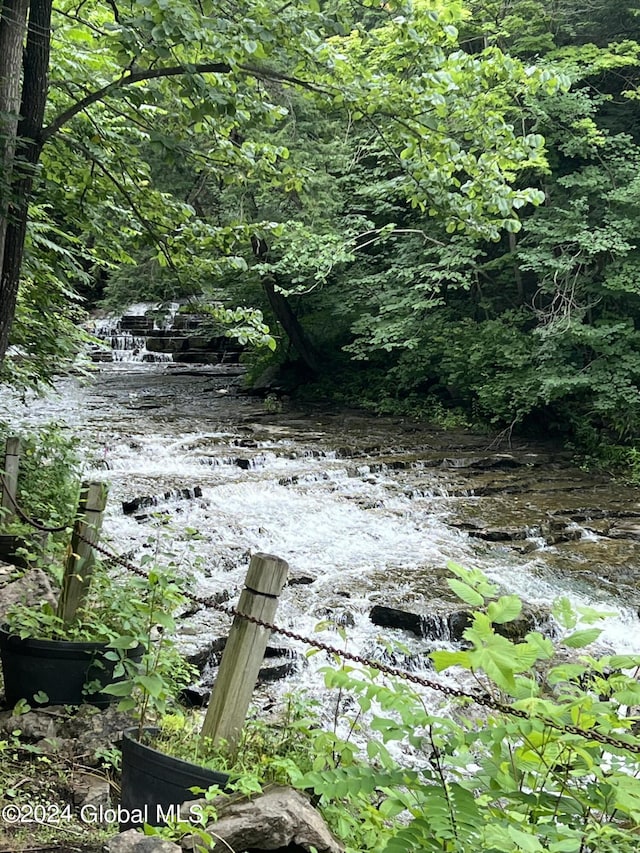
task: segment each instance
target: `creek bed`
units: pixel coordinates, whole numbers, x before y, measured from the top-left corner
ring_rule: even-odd
[[[601,638],[603,649],[639,653],[640,492],[574,468],[565,453],[546,445],[491,448],[486,437],[421,426],[407,419],[375,418],[356,412],[285,411],[271,414],[262,402],[241,394],[242,378],[237,368],[184,368],[173,364],[102,364],[89,384],[70,379],[60,381],[55,395],[22,403],[5,398],[3,418],[19,427],[55,420],[69,425],[81,438],[88,462],[85,477],[110,481],[110,495],[103,538],[115,552],[137,556],[156,552],[195,579],[199,594],[227,593],[235,601],[253,552],[264,551],[288,560],[294,582],[284,589],[276,621],[284,627],[309,635],[323,622],[323,639],[341,644],[338,628],[347,630],[349,651],[368,654],[384,653],[384,640],[397,636],[410,647],[406,657],[419,669],[429,644],[423,638],[375,626],[368,617],[373,606],[388,606],[426,616],[441,616],[459,607],[446,583],[448,560],[482,569],[507,591],[516,593],[541,612],[560,594],[580,605],[594,605],[612,612]],[[229,620],[215,612],[199,612],[182,623],[180,640],[187,652],[227,633]],[[317,669],[327,662],[318,655],[287,680],[315,691],[320,679]],[[138,509],[125,514],[121,504],[144,498]],[[444,634],[432,642],[447,642]]]

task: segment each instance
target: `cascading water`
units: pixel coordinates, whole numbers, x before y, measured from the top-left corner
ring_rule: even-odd
[[[158,362],[163,363],[172,361],[171,353],[152,352],[147,349],[147,336],[141,332],[155,331],[161,328],[157,320],[149,324],[146,318],[149,311],[155,307],[148,304],[140,304],[129,308],[126,315],[120,316],[113,315],[96,320],[92,334],[104,343],[104,349],[96,351],[96,361],[133,362]],[[107,358],[110,352],[111,359]],[[170,316],[175,316],[175,311]]]
[[[488,454],[482,440],[423,430],[410,423],[339,414],[267,413],[264,404],[240,394],[241,368],[140,364],[99,365],[95,379],[85,386],[69,379],[59,383],[59,398],[8,403],[4,418],[17,426],[64,419],[83,440],[89,462],[84,476],[109,480],[111,487],[104,534],[110,548],[119,553],[165,553],[176,567],[195,578],[200,594],[227,593],[235,600],[253,552],[265,551],[285,558],[291,565],[291,581],[282,596],[276,621],[301,633],[312,633],[319,621],[328,625],[329,641],[341,642],[330,626],[348,626],[348,649],[371,655],[387,653],[379,638],[398,636],[408,644],[408,661],[424,660],[427,649],[451,639],[450,614],[462,608],[447,586],[447,560],[481,568],[506,590],[521,595],[543,619],[552,599],[565,594],[574,604],[594,606],[613,612],[602,634],[602,646],[622,652],[640,651],[636,585],[640,561],[640,538],[615,539],[623,508],[637,501],[638,493],[589,476],[543,452]],[[198,613],[181,623],[181,643],[192,650],[227,634],[229,620],[214,611]],[[376,605],[418,614],[431,629],[431,638],[408,635],[374,625],[369,614]],[[321,656],[316,656],[296,678],[316,689]],[[591,517],[609,510],[613,527],[604,536]],[[125,514],[121,504],[139,497],[151,498]]]

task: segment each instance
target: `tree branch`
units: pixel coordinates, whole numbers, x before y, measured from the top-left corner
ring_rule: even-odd
[[[116,188],[119,193],[125,198],[134,214],[151,239],[152,243],[158,247],[167,262],[167,266],[176,272],[175,264],[164,239],[154,230],[154,225],[141,211],[129,191],[119,179],[103,164],[80,142],[76,140],[72,142],[69,140],[65,140],[70,147],[74,147],[81,151],[105,176]]]
[[[261,69],[257,67],[248,65],[240,65],[239,69],[252,76],[260,79],[276,81],[289,83],[297,87],[306,89],[318,94],[328,95],[332,93],[331,89],[323,87],[305,80],[271,69]],[[339,91],[336,87],[335,92]]]
[[[125,73],[119,78],[89,94],[60,114],[47,126],[42,130],[41,141],[44,143],[80,112],[89,106],[103,99],[112,92],[129,85],[147,80],[167,77],[178,76],[188,73],[188,69],[183,66],[173,66],[164,68],[144,69]],[[231,69],[228,63],[199,63],[192,67],[195,73],[228,73]]]
[[[94,103],[102,100],[114,91],[135,83],[153,79],[177,76],[189,73],[229,73],[232,69],[229,64],[220,62],[194,64],[191,69],[184,66],[174,66],[159,68],[150,68],[125,72],[122,76],[101,88],[90,93],[63,112],[42,130],[40,140],[43,145],[76,115]],[[284,82],[323,95],[331,94],[330,90],[307,81],[272,69],[263,69],[247,65],[239,65],[238,70],[259,79]]]

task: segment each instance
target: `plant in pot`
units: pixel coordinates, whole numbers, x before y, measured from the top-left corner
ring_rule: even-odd
[[[83,486],[79,514],[62,572],[56,572],[56,561],[45,563],[47,575],[61,586],[57,607],[47,601],[35,606],[22,603],[14,604],[3,614],[0,632],[0,644],[6,701],[11,706],[21,699],[29,703],[77,705],[86,700],[103,707],[114,700],[101,689],[124,674],[127,658],[140,659],[144,650],[139,640],[144,624],[138,613],[138,602],[134,590],[117,586],[95,558],[94,550],[89,543],[97,539],[98,522],[106,502],[106,487],[98,482]]]
[[[122,746],[121,827],[161,824],[172,814],[179,812],[180,804],[193,797],[193,790],[227,786],[229,775],[213,766],[225,755],[225,767],[234,761],[241,740],[247,713],[270,633],[268,629],[236,615],[225,648],[209,705],[201,729],[186,725],[182,727],[170,726],[168,738],[166,725],[147,728],[147,714],[151,708],[161,717],[166,705],[160,690],[161,679],[151,670],[106,688],[107,692],[124,697],[118,708],[124,710],[138,709],[139,727],[124,733]],[[239,613],[251,615],[264,622],[272,622],[277,605],[277,600],[286,580],[289,565],[276,557],[258,554],[253,556],[238,606]],[[172,747],[170,754],[163,750],[167,746]]]

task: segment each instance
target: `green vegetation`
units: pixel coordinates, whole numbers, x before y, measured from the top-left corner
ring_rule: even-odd
[[[461,853],[631,853],[636,850],[640,807],[637,728],[640,722],[640,655],[590,655],[588,648],[600,638],[599,624],[608,615],[587,607],[574,609],[562,598],[552,607],[556,630],[552,638],[534,630],[521,636],[503,629],[521,616],[522,604],[516,595],[506,595],[480,571],[450,564],[449,586],[468,609],[470,622],[459,649],[434,651],[429,655],[437,672],[453,671],[467,680],[439,712],[423,687],[336,659],[324,669],[325,684],[336,697],[328,728],[317,703],[299,695],[287,699],[284,709],[270,721],[249,719],[238,747],[230,753],[223,742],[214,748],[199,736],[200,723],[171,712],[179,690],[193,675],[172,653],[173,612],[184,599],[178,583],[152,567],[148,580],[131,578],[122,587],[96,569],[92,593],[100,599],[106,583],[130,635],[111,636],[119,681],[105,691],[120,697],[122,710],[136,711],[141,725],[151,719],[162,722],[160,741],[153,744],[186,760],[197,760],[231,775],[230,790],[251,797],[271,782],[288,783],[312,796],[348,853],[397,853],[401,851]],[[0,743],[4,758],[5,800],[11,803],[16,766],[27,756],[39,772],[48,772],[47,791],[62,789],[55,761],[20,737],[18,728]],[[205,850],[216,830],[180,821],[156,832],[175,839],[194,831]],[[120,652],[144,637],[147,650],[141,665],[121,659]],[[207,819],[215,822],[217,787],[207,792]],[[103,755],[113,773],[114,757]],[[155,637],[157,624],[165,630]]]
[[[517,595],[504,595],[480,572],[451,564],[450,587],[471,610],[464,644],[459,650],[433,652],[430,656],[437,671],[469,672],[468,698],[449,699],[447,712],[432,711],[423,688],[343,662],[325,668],[325,684],[337,694],[333,730],[321,727],[316,704],[300,697],[288,704],[278,724],[249,721],[240,749],[231,757],[221,748],[210,752],[183,718],[169,717],[162,736],[165,748],[181,756],[210,762],[215,769],[231,772],[231,788],[250,795],[269,782],[286,782],[315,795],[319,808],[349,853],[417,851],[508,853],[631,853],[637,849],[640,791],[637,765],[640,656],[592,656],[585,649],[601,635],[597,625],[606,615],[585,607],[574,612],[566,599],[556,602],[553,612],[559,630],[553,640],[534,630],[513,641],[495,631],[519,617],[522,605]],[[190,832],[189,824],[182,822],[155,832],[176,839]],[[206,830],[199,828],[199,837],[206,843]],[[208,821],[216,820],[213,807]]]
[[[5,273],[0,294],[0,355],[12,336],[2,367],[4,379],[22,387],[38,386],[75,359],[88,335],[77,324],[81,311],[99,302],[113,306],[136,300],[194,299],[253,346],[277,346],[276,363],[296,361],[307,394],[410,415],[449,414],[494,432],[553,432],[597,458],[612,457],[607,448],[634,446],[639,426],[638,227],[640,8],[636,2],[560,0],[551,10],[539,0],[396,1],[388,3],[235,3],[223,10],[214,4],[145,0],[76,6],[22,1],[21,11],[32,23],[20,84],[20,56],[6,71],[16,90],[0,89],[0,158],[5,164],[0,202],[0,255]],[[47,103],[35,103],[33,81],[49,63]],[[49,59],[35,44],[50,15],[54,32]],[[9,43],[16,15],[0,14],[0,45]],[[22,120],[14,121],[22,85]]]
[[[18,437],[21,443],[19,472],[16,497],[20,508],[29,518],[46,527],[71,526],[76,512],[80,490],[81,476],[81,461],[78,449],[78,439],[62,424],[51,422],[31,432],[18,433],[7,424],[0,424],[0,445],[3,457],[7,437]],[[31,528],[18,517],[11,521],[12,528],[22,532],[31,532]],[[2,531],[9,530],[6,525],[2,525]]]

